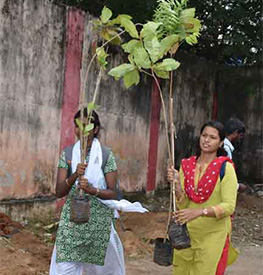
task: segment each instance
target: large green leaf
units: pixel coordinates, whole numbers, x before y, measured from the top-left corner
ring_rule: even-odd
[[[84,130],[83,133],[85,137],[89,135],[90,131],[94,129],[94,123],[89,123],[91,124],[86,125]]]
[[[121,17],[120,19],[120,23],[122,27],[124,27],[125,30],[129,33],[131,37],[135,38],[139,38],[139,37],[138,33],[134,24],[131,20],[126,17]]]
[[[124,75],[124,84],[127,89],[131,87],[133,85],[138,85],[139,81],[140,81],[140,77],[139,73],[137,69],[134,70]]]
[[[141,37],[144,39],[151,39],[156,36],[157,36],[156,32],[157,28],[163,23],[156,23],[151,21],[145,24],[144,25],[140,33]]]
[[[84,132],[88,132],[92,130],[93,128],[94,130],[94,123],[91,123],[85,126]]]
[[[135,69],[135,66],[133,64],[125,63],[123,64],[122,64],[110,70],[108,74],[112,76],[117,80],[118,80],[126,74],[131,71]]]
[[[155,74],[159,77],[165,79],[169,79],[170,77],[169,72],[168,71],[164,71],[154,70]]]
[[[79,131],[83,131],[83,124],[79,118],[77,118],[76,120],[75,118],[76,124],[77,124],[79,129],[81,130]]]
[[[151,62],[148,54],[144,48],[142,47],[144,46],[139,46],[135,48],[133,54],[135,64],[140,68],[142,68],[149,69],[151,66]]]
[[[147,50],[153,63],[154,63],[159,59],[161,48],[160,44],[158,40],[157,36],[154,36],[150,39],[145,39],[144,42],[145,49]]]
[[[131,20],[132,18],[132,17],[126,14],[121,14],[119,15],[114,19],[109,22],[108,25],[121,24],[121,19],[123,18],[127,18],[125,19]]]
[[[161,40],[160,45],[160,52],[159,59],[160,59],[171,49],[173,45],[179,41],[179,36],[177,35],[171,35]]]
[[[134,61],[133,55],[131,54],[129,54],[128,57],[129,62],[134,65],[135,62]]]
[[[102,10],[101,16],[100,17],[103,24],[104,22],[104,24],[108,22],[112,15],[112,11],[108,8],[105,6],[104,6]]]
[[[129,20],[133,19],[131,18],[133,17],[127,14],[121,14],[118,16],[120,19],[125,18]]]
[[[165,59],[161,62],[154,65],[154,70],[157,71],[169,71],[176,70],[180,65],[181,64],[177,61],[171,58],[166,58],[168,59]]]
[[[127,43],[121,45],[125,52],[130,53],[132,53],[135,47],[142,45],[142,44],[139,40],[133,39],[131,40]]]

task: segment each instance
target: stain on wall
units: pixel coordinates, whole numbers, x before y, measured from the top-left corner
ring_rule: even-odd
[[[20,1],[10,0],[0,2],[0,111],[0,199],[7,198],[17,198],[34,196],[39,193],[49,193],[54,184],[54,173],[58,157],[60,129],[60,113],[63,79],[65,8],[52,5],[49,1],[35,0],[37,1],[26,0]]]

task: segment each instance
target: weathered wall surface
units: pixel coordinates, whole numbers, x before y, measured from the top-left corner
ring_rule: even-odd
[[[49,193],[54,181],[55,169],[58,157],[60,130],[60,120],[61,96],[63,81],[63,51],[65,16],[65,9],[52,5],[49,1],[37,0],[33,1],[29,0],[16,1],[12,0],[0,0],[0,105],[0,199],[29,197],[38,193]]]
[[[197,137],[199,134],[199,130],[202,124],[209,119],[211,119],[212,111],[212,104],[214,88],[214,83],[215,69],[205,62],[195,57],[189,56],[186,54],[181,53],[175,58],[181,62],[181,65],[178,70],[174,72],[173,87],[174,111],[174,121],[176,129],[175,152],[175,161],[176,167],[179,167],[180,161],[183,157],[189,156],[193,151],[195,147]],[[161,114],[161,123],[158,153],[158,160],[157,169],[159,172],[157,175],[157,183],[160,189],[167,184],[166,177],[167,156],[166,143],[164,128],[164,123],[163,114]],[[163,90],[168,93],[167,81],[163,86]]]
[[[174,90],[175,110],[175,114],[174,119],[177,132],[177,137],[175,147],[175,157],[177,165],[179,165],[179,161],[184,157],[189,156],[195,148],[195,141],[199,134],[200,128],[206,121],[211,120],[212,116],[213,94],[215,89],[214,79],[215,81],[216,68],[210,64],[193,56],[187,56],[187,54],[179,54],[178,58],[181,62],[181,66],[178,71],[176,71],[174,80],[175,86]]]
[[[219,91],[219,119],[224,122],[232,116],[234,116],[240,119],[244,122],[246,129],[246,134],[242,144],[236,144],[236,149],[233,156],[234,161],[237,165],[237,171],[239,179],[252,183],[262,183],[263,175],[262,169],[263,165],[262,159],[263,157],[263,139],[262,108],[263,104],[262,73],[262,68],[233,68],[229,67],[220,72]]]

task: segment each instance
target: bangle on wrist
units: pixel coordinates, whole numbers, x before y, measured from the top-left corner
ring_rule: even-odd
[[[96,193],[93,195],[97,197],[100,191],[100,189],[98,188],[96,188]]]
[[[208,214],[208,209],[207,208],[203,208],[202,211],[202,216],[207,216]]]

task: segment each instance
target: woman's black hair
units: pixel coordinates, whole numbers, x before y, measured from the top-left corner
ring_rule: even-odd
[[[91,115],[92,117],[91,122],[94,123],[94,130],[97,126],[99,130],[100,128],[101,127],[100,120],[98,114],[94,111],[92,111],[92,115]],[[74,119],[74,123],[77,128],[78,126],[76,122],[76,118],[77,119],[81,117],[81,110],[77,110],[79,111],[75,114]],[[84,118],[87,118],[88,114],[88,109],[89,108],[85,107],[83,112]],[[94,137],[98,137],[97,136],[99,132],[99,131],[95,134],[94,133]]]
[[[208,121],[201,127],[200,134],[200,136],[205,128],[206,127],[210,127],[214,128],[219,131],[218,132],[220,139],[220,141],[223,141],[225,138],[225,132],[224,127],[222,123],[217,121]],[[224,146],[222,145],[217,151],[217,156],[227,156],[227,152],[224,150]],[[201,153],[200,142],[200,137],[199,137],[197,145],[196,156],[199,157]]]

